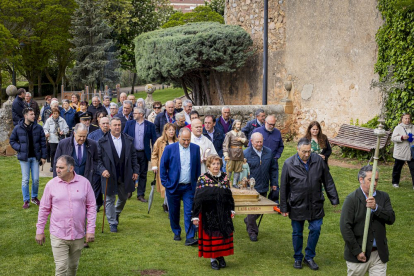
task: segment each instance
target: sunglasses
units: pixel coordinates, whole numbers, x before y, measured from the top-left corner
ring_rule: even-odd
[[[161,109],[161,107],[154,107],[154,109]]]

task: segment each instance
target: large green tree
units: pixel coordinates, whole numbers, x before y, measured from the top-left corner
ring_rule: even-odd
[[[111,83],[116,81],[116,75],[111,77],[105,72],[105,68],[107,69],[108,64],[112,63],[112,72],[116,72],[116,65],[117,61],[114,41],[110,37],[112,29],[108,24],[106,20],[103,20],[103,0],[76,0],[78,6],[72,17],[72,25],[70,31],[73,36],[72,42],[75,46],[72,50],[75,60],[75,64],[72,70],[72,83],[78,86],[88,85],[91,88],[99,88],[100,83]]]
[[[414,107],[414,53],[413,49],[414,41],[414,10],[403,8],[397,4],[401,1],[395,0],[379,0],[378,7],[385,21],[383,25],[379,30],[376,38],[378,46],[378,58],[375,69],[379,73],[381,81],[385,81],[389,74],[389,69],[392,68],[393,72],[393,79],[397,82],[406,84],[403,89],[394,89],[388,96],[386,104],[386,122],[388,127],[392,128],[398,124],[400,116],[405,112],[410,112]]]
[[[176,26],[183,25],[193,22],[203,22],[207,21],[216,22],[224,24],[224,20],[223,16],[216,12],[212,10],[211,6],[197,6],[192,12],[186,13],[178,12],[174,13],[164,25],[162,25],[162,28],[168,28]]]
[[[183,87],[187,97],[191,98],[195,104],[200,105],[205,104],[212,104],[209,86],[209,78],[214,79],[218,91],[220,104],[224,104],[224,102],[217,78],[217,73],[226,72],[233,72],[238,68],[244,65],[253,52],[251,48],[253,43],[249,34],[239,26],[225,25],[215,22],[198,22],[142,34],[135,40],[135,48],[137,71],[140,78],[150,82],[173,83]],[[191,90],[193,96],[188,95]]]

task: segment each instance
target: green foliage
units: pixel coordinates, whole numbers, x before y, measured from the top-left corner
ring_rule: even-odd
[[[159,89],[155,90],[153,94],[152,94],[154,101],[160,101],[164,105],[166,101],[177,98],[177,97],[181,97],[185,94],[182,88],[166,88],[164,89]],[[141,98],[146,99],[147,95],[146,91],[142,91],[134,94],[136,98]]]
[[[75,65],[72,70],[72,83],[79,86],[88,85],[92,88],[102,83],[111,83],[116,81],[117,75],[107,75],[107,73],[116,73],[117,64],[116,55],[117,53],[113,51],[114,43],[110,36],[112,29],[107,23],[106,20],[102,20],[103,13],[102,6],[102,0],[77,0],[78,7],[72,17],[72,24],[70,32],[74,35],[71,41],[75,46],[72,51],[76,61]],[[111,69],[105,70],[111,61],[113,64]]]
[[[209,2],[205,1],[205,5],[209,7],[214,11],[218,13],[223,16],[224,16],[225,6],[225,0],[212,0]]]
[[[13,51],[18,45],[18,41],[14,38],[10,32],[4,25],[0,23],[0,63],[9,57]]]
[[[390,67],[393,67],[393,77],[396,82],[404,83],[405,87],[401,89],[394,89],[388,96],[386,103],[386,123],[391,129],[396,126],[402,113],[411,111],[414,107],[414,67],[413,63],[414,57],[413,45],[414,41],[414,10],[402,9],[398,6],[399,0],[378,0],[378,7],[381,12],[385,22],[383,26],[378,31],[376,38],[378,46],[378,59],[375,68],[376,72],[380,75],[380,80],[384,80],[388,76]]]
[[[199,106],[203,102],[202,98],[205,94],[205,102],[209,103],[209,89],[206,80],[209,72],[233,72],[238,68],[244,65],[249,56],[253,53],[250,49],[253,43],[249,34],[239,26],[225,25],[215,22],[198,22],[166,29],[162,29],[140,35],[135,42],[135,51],[138,77],[148,82],[169,83],[177,84],[184,87],[184,91],[188,86],[193,93],[194,100]],[[203,93],[200,92],[201,86]]]
[[[191,12],[183,14],[182,12],[177,12],[173,14],[170,18],[168,22],[163,25],[162,24],[162,28],[169,28],[181,25],[184,25],[191,22],[201,22],[210,21],[219,23],[224,24],[224,17],[212,9],[210,6],[198,6]]]

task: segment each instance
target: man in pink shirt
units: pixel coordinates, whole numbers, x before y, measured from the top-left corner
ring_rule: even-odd
[[[78,267],[79,260],[84,243],[85,229],[85,219],[87,219],[86,236],[86,242],[94,242],[96,214],[96,203],[94,193],[91,184],[85,177],[78,175],[74,172],[74,161],[73,157],[67,155],[63,155],[57,159],[56,168],[57,176],[47,183],[41,200],[39,209],[36,236],[36,242],[40,245],[45,244],[45,238],[44,229],[49,215],[51,212],[50,223],[50,235],[52,250],[56,266],[56,271],[55,275],[75,275]]]

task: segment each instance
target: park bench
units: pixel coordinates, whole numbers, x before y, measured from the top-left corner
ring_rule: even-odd
[[[377,141],[377,136],[374,135],[374,129],[344,124],[340,128],[338,134],[335,138],[329,138],[329,141],[332,146],[346,147],[364,151],[371,152],[371,156],[368,162],[368,164],[373,160]],[[386,130],[386,135],[380,138],[380,154],[385,162],[385,149],[390,141],[391,132]]]

